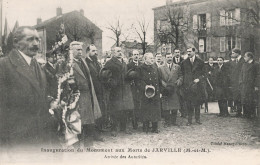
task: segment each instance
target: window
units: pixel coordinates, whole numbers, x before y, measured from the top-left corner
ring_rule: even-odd
[[[160,20],[157,20],[157,26],[156,24],[157,30],[157,31],[160,30],[161,27]]]
[[[237,24],[241,23],[240,22],[240,9],[238,8],[234,9],[226,10],[220,10],[220,26],[231,26]]]
[[[206,27],[206,14],[201,14],[199,15],[198,16],[198,28],[201,29],[205,29]]]
[[[220,37],[220,52],[225,52],[225,37]]]
[[[228,36],[226,37],[220,37],[220,52],[225,52],[226,50],[231,51],[232,51],[233,48],[237,48],[241,49],[241,39],[240,37],[232,36]]]
[[[227,37],[226,36],[227,50],[231,51],[232,49],[236,47],[236,37],[235,36],[229,37],[231,36]]]
[[[202,37],[204,38],[199,38],[199,52],[201,53],[206,52],[206,38]]]

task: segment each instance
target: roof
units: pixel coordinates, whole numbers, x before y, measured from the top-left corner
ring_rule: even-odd
[[[40,29],[45,27],[47,25],[59,19],[63,19],[68,17],[70,15],[74,14],[80,17],[86,21],[92,24],[94,27],[95,28],[99,29],[101,32],[102,30],[87,18],[81,14],[80,13],[79,11],[75,10],[67,13],[65,13],[59,16],[56,16],[47,20],[46,20],[41,23],[34,26],[36,29]]]
[[[181,6],[193,4],[200,3],[208,1],[212,1],[210,0],[184,0],[180,1],[174,2],[169,3],[169,6]],[[165,4],[164,6],[161,6],[157,7],[151,9],[153,10],[157,10],[163,8],[167,7],[166,6]]]

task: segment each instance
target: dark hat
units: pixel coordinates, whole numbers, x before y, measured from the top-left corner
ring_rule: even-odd
[[[130,79],[137,79],[138,77],[138,72],[134,70],[129,70],[127,73],[127,77]]]
[[[112,72],[108,69],[106,68],[102,68],[100,71],[99,76],[100,76],[100,80],[103,82],[107,82],[109,78],[113,77],[112,76]]]

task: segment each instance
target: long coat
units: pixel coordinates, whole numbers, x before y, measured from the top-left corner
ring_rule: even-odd
[[[132,94],[130,85],[130,81],[126,81],[127,77],[126,78],[127,70],[127,66],[125,62],[120,62],[117,58],[113,57],[105,64],[104,69],[105,69],[109,70],[112,74],[112,76],[106,86],[110,87],[109,106],[109,110],[112,112],[126,110],[133,110],[134,106]]]
[[[47,85],[45,73],[37,62],[35,62],[35,70],[32,70],[21,55],[17,50],[13,49],[8,56],[0,59],[0,130],[0,140],[7,140],[11,145],[30,144],[45,144],[49,143],[52,137],[53,129],[54,129],[51,124],[52,119],[48,111],[48,105],[46,91]]]
[[[239,63],[235,63],[234,67],[231,68],[230,75],[230,84],[233,96],[233,98],[236,102],[236,100],[241,100],[240,90],[239,83],[239,76],[242,70],[242,67],[245,62],[244,58],[242,56],[239,61],[237,62]]]
[[[84,60],[85,59],[80,59],[81,63],[74,60],[73,67],[73,71],[77,86],[80,92],[79,105],[79,110],[81,118],[82,125],[87,124],[94,124],[95,120],[101,117],[101,112],[96,95],[93,84],[92,79],[90,75],[89,69],[87,65]],[[80,68],[84,67],[86,72],[85,75],[83,70]]]
[[[181,84],[183,80],[183,78],[180,66],[174,63],[173,62],[171,69],[171,71],[167,64],[166,64],[163,66],[159,67],[159,73],[161,78],[162,84],[162,88],[166,88],[168,86],[172,86],[173,88],[173,90],[167,95],[162,95],[162,99],[161,97],[162,103],[162,110],[177,110],[181,108],[180,106],[180,102],[179,97],[177,93],[179,86],[177,86],[176,82],[179,81],[181,86]]]
[[[228,95],[229,79],[228,74],[229,70],[228,65],[224,63],[221,68],[218,66],[216,67],[215,74],[215,81],[216,95],[216,99],[219,100],[226,100],[228,99]]]
[[[161,110],[160,91],[160,81],[158,68],[154,65],[148,65],[144,64],[140,65],[136,70],[138,74],[137,82],[137,86],[140,92],[141,102],[141,117],[142,121],[149,121],[156,122],[160,120],[161,118]],[[145,86],[147,85],[153,85],[155,88],[155,96],[151,98],[147,98],[145,95]]]
[[[192,65],[189,58],[185,59],[181,64],[181,68],[183,76],[183,81],[184,97],[191,102],[196,105],[201,104],[205,98],[205,93],[203,85],[204,78],[205,76],[204,63],[200,58],[196,57]],[[196,84],[192,83],[195,79],[199,79],[200,81]]]
[[[259,87],[259,63],[258,63],[254,61],[251,63],[244,63],[242,67],[241,73],[239,79],[240,88],[241,92],[241,100],[242,104],[253,104],[255,99],[255,93],[254,89],[255,87]]]
[[[104,101],[103,94],[104,96],[103,86],[99,78],[99,73],[101,69],[101,65],[98,61],[94,61],[89,58],[86,58],[86,62],[89,68],[90,73],[94,87],[99,104],[102,114],[103,114],[105,109],[104,106]]]

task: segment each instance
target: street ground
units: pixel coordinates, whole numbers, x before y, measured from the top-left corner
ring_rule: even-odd
[[[217,117],[218,112],[218,105],[215,103],[209,103],[209,112],[204,114],[204,109],[201,109],[201,119],[202,125],[194,124],[186,127],[187,119],[178,116],[177,123],[181,126],[177,127],[172,126],[167,128],[163,128],[163,121],[159,123],[160,134],[150,133],[147,134],[143,132],[141,123],[140,122],[138,130],[133,130],[131,125],[129,122],[129,127],[133,133],[132,135],[127,135],[123,133],[119,133],[117,137],[112,137],[108,131],[101,134],[105,138],[105,142],[94,142],[94,145],[87,152],[87,148],[83,148],[81,153],[75,150],[73,153],[65,153],[61,154],[55,153],[36,153],[29,156],[21,153],[18,157],[12,156],[17,159],[12,159],[12,161],[2,161],[2,163],[7,164],[17,163],[17,161],[21,161],[24,164],[35,163],[45,164],[48,158],[48,164],[86,164],[87,161],[91,164],[114,164],[112,165],[119,164],[158,164],[162,165],[167,164],[199,164],[197,165],[206,164],[233,164],[240,165],[244,164],[253,165],[260,165],[260,147],[259,140],[256,136],[259,131],[259,127],[255,127],[256,121],[243,118],[234,118],[235,113],[231,114],[231,117]],[[107,149],[113,152],[96,151],[97,149]]]

